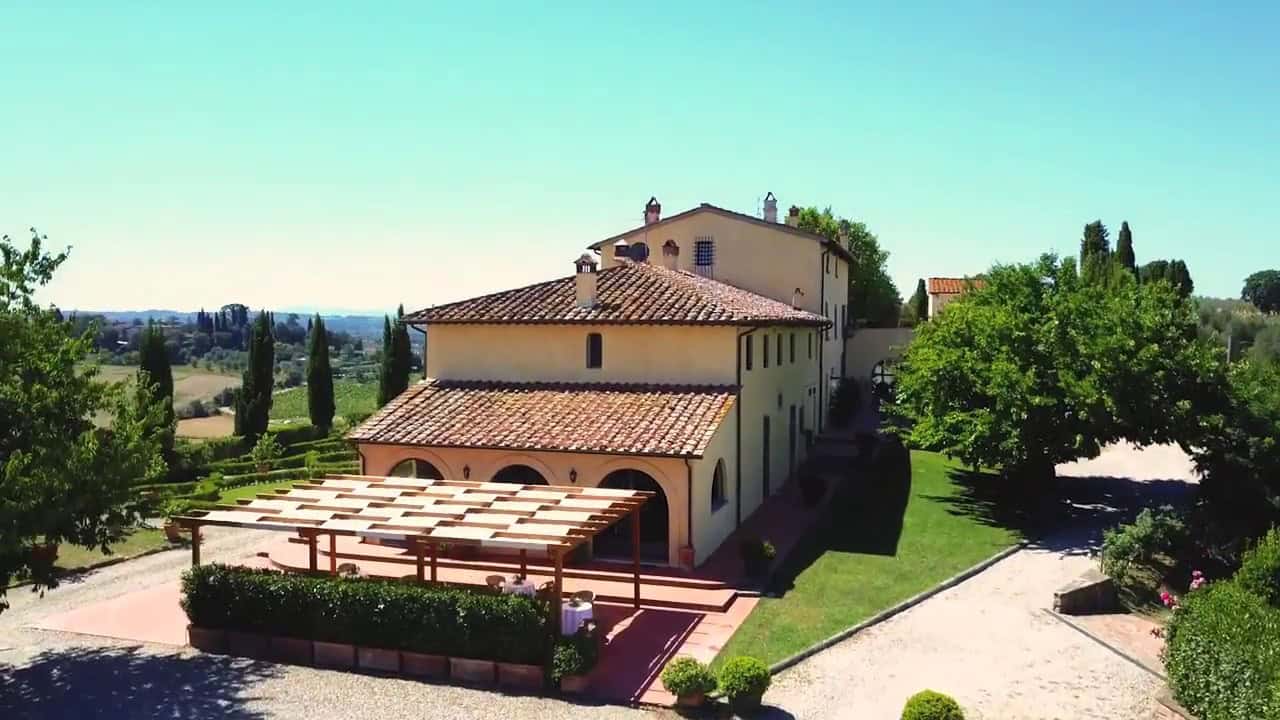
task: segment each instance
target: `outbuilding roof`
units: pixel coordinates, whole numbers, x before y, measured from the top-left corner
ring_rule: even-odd
[[[597,303],[589,308],[579,305],[576,293],[576,278],[572,276],[421,310],[404,316],[407,323],[512,324],[673,324],[728,325],[781,324],[824,326],[829,321],[820,315],[794,308],[787,304],[725,283],[686,272],[640,262],[626,262],[597,273]]]
[[[624,384],[524,383],[428,380],[410,387],[347,436],[350,440],[367,443],[522,450],[537,450],[701,458],[716,431],[728,414],[736,396],[736,387]]]
[[[928,294],[960,294],[970,289],[979,289],[985,286],[985,281],[981,278],[958,278],[932,277],[927,280]]]

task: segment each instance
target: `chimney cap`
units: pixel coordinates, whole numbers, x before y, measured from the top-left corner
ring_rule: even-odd
[[[791,205],[788,212],[790,216],[798,216],[801,210],[797,205]]]
[[[596,260],[590,255],[584,252],[575,262],[575,268],[579,273],[586,272],[594,272],[598,267]]]
[[[774,195],[771,191],[767,192],[767,193],[765,197],[765,201],[776,201],[776,197]]]
[[[660,203],[657,201],[656,196],[651,196],[645,207],[647,208],[651,208],[655,207],[660,208]]]

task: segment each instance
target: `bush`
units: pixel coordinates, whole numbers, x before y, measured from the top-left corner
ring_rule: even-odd
[[[1280,612],[1235,581],[1216,583],[1186,595],[1166,630],[1165,666],[1170,685],[1177,700],[1200,717],[1216,720],[1280,720]]]
[[[1123,524],[1105,531],[1100,563],[1102,571],[1117,582],[1124,582],[1127,578],[1134,564],[1149,563],[1157,553],[1168,553],[1185,535],[1185,522],[1176,514],[1171,506],[1163,506],[1156,512],[1146,509],[1142,510],[1132,524]]]
[[[662,672],[661,679],[664,688],[669,692],[678,697],[690,696],[714,691],[716,687],[716,680],[708,666],[690,657],[680,657],[671,661]]]
[[[729,659],[721,668],[718,679],[720,690],[733,706],[750,708],[758,704],[759,699],[771,684],[771,675],[768,667],[758,658],[742,656]]]
[[[210,564],[192,568],[183,575],[181,604],[191,623],[200,627],[245,631],[450,656],[543,665],[550,643],[546,608],[531,598],[513,595],[496,595],[455,588],[422,585],[410,582],[288,574],[275,571]]]
[[[826,488],[826,484],[822,477],[812,473],[804,473],[799,479],[799,486],[804,504],[808,507],[814,507],[820,503],[825,496]]]
[[[1241,567],[1235,576],[1235,581],[1248,592],[1258,596],[1273,606],[1280,607],[1280,528],[1272,528],[1254,547],[1243,555]]]
[[[958,703],[950,696],[930,690],[924,690],[909,698],[902,713],[902,720],[964,720],[964,714]]]
[[[587,674],[594,668],[598,660],[598,631],[595,623],[588,623],[578,630],[573,636],[557,639],[553,652],[551,674],[553,681],[558,682],[565,676]]]
[[[769,541],[759,538],[745,538],[740,545],[740,552],[747,575],[751,577],[760,577],[767,573],[769,565],[776,556],[776,549]]]
[[[283,449],[277,441],[275,435],[269,432],[262,435],[254,446],[250,454],[252,461],[259,466],[266,466],[269,470],[274,461],[281,457]]]

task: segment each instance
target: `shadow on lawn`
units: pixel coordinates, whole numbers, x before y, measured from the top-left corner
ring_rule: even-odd
[[[1030,491],[995,473],[955,470],[950,473],[951,480],[959,487],[959,493],[947,496],[926,496],[931,500],[950,506],[950,513],[969,517],[985,525],[1012,530],[1030,541],[1032,547],[1073,555],[1093,554],[1100,547],[1102,530],[1130,520],[1143,508],[1165,505],[1186,506],[1194,499],[1195,485],[1178,480],[1136,481],[1128,478],[1108,477],[1060,477],[1039,491]]]
[[[209,717],[243,719],[264,717],[244,707],[243,692],[255,683],[278,674],[278,668],[271,664],[208,654],[190,656],[148,654],[135,647],[70,648],[43,652],[31,664],[0,674],[0,718],[186,718]]]

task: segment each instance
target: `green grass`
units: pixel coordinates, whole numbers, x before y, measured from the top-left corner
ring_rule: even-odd
[[[376,410],[377,382],[362,383],[350,380],[334,380],[336,415],[340,417],[352,413],[371,413]],[[274,420],[283,420],[308,417],[307,387],[295,387],[274,395],[270,417]]]
[[[773,590],[783,595],[763,598],[716,659],[716,666],[730,656],[749,654],[771,664],[804,649],[925,590],[1019,541],[1019,532],[993,519],[960,479],[961,467],[934,453],[911,452],[910,486],[887,475],[906,476],[905,468],[896,473],[882,469],[855,482],[855,489],[834,498],[830,516],[790,556],[775,578]]]
[[[260,493],[270,493],[277,489],[288,489],[303,480],[292,479],[235,487],[224,491],[217,502],[230,505],[240,499],[253,499]]]
[[[174,547],[166,538],[162,528],[138,528],[126,532],[119,538],[109,544],[112,553],[106,555],[98,548],[86,548],[64,543],[59,546],[58,557],[54,566],[60,576],[88,569],[95,566],[118,559],[128,559],[157,549]],[[14,577],[11,586],[26,583],[26,577]]]

